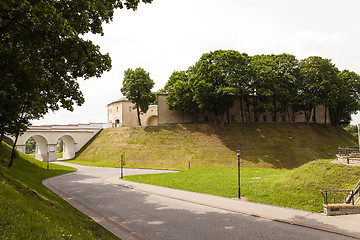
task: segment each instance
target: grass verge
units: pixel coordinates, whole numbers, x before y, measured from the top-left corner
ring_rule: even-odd
[[[246,197],[250,201],[318,212],[322,210],[323,199],[321,194],[321,190],[330,189],[352,189],[360,178],[360,167],[353,167],[331,163],[331,160],[318,160],[306,164],[298,168],[292,170],[278,169],[252,168],[241,168],[241,195]],[[222,168],[213,168],[193,169],[181,172],[150,175],[127,176],[126,180],[145,183],[179,189],[210,194],[232,198],[237,196],[237,168],[231,167],[226,167]]]
[[[0,151],[0,239],[65,239],[118,239],[118,238],[70,205],[51,191],[42,185],[42,180],[53,176],[73,172],[75,169],[50,163],[50,169],[47,171],[47,163],[38,161],[30,157],[20,153],[20,157],[15,159],[12,168],[7,167],[10,155],[10,146],[1,143]]]

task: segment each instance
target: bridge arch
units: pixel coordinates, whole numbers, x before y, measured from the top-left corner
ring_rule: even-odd
[[[48,144],[49,142],[46,137],[41,134],[33,134],[27,138],[24,144],[25,144],[27,140],[31,137],[33,137],[36,142],[35,157],[37,159],[43,161],[47,161],[49,157],[48,154]]]
[[[75,138],[70,134],[63,134],[58,138],[63,140],[63,155],[62,159],[65,160],[70,159],[74,157],[77,149],[76,146],[77,144]]]
[[[42,137],[48,144],[49,142],[49,141],[48,137],[41,133],[39,133],[33,132],[33,133],[25,135],[24,133],[24,137],[19,137],[18,141],[18,145],[25,145],[26,143],[29,139],[29,138],[33,137],[35,140],[36,142],[36,138]]]

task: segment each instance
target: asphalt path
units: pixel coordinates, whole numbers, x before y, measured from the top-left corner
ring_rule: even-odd
[[[330,240],[349,239],[353,238],[333,233],[261,218],[241,214],[170,198],[155,194],[137,191],[117,184],[110,184],[106,179],[115,176],[120,176],[120,169],[91,167],[75,165],[78,171],[73,173],[55,177],[44,181],[44,184],[71,204],[108,229],[121,239],[136,239],[157,240],[166,239],[177,240],[192,239],[201,240],[224,239],[228,240],[233,239],[272,239],[276,240],[287,239],[323,239]],[[164,172],[161,170],[139,169],[124,169],[124,175],[158,173]]]

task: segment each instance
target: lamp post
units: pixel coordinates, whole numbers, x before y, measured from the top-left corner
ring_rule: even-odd
[[[123,168],[124,160],[124,156],[122,153],[121,158],[121,167],[120,165],[121,169],[121,179],[123,179]]]
[[[49,163],[50,159],[49,152],[47,152],[47,170],[49,170]]]
[[[241,199],[240,188],[240,150],[237,150],[238,166],[238,199]]]

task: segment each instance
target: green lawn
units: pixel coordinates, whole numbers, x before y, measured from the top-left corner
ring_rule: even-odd
[[[306,164],[293,170],[257,168],[241,168],[241,195],[246,197],[250,201],[313,211],[321,211],[323,200],[320,190],[331,189],[352,189],[360,178],[360,167],[351,167],[343,165],[330,163],[330,160],[318,160]],[[125,180],[140,182],[173,188],[216,195],[232,198],[237,197],[237,168],[231,167],[226,167],[222,168],[213,168],[193,169],[181,172],[150,175],[127,176]]]
[[[71,172],[75,169],[54,164],[50,164],[50,169],[47,171],[47,164],[20,153],[20,157],[15,159],[12,168],[7,167],[10,155],[10,148],[4,144],[0,144],[0,239],[28,239],[55,239],[118,239],[108,231],[80,212],[42,185],[42,180],[54,176]]]

